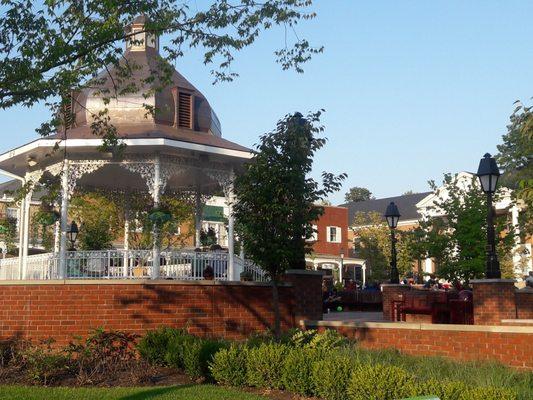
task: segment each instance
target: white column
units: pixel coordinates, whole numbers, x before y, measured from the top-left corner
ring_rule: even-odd
[[[195,245],[196,249],[201,247],[201,242],[200,238],[202,226],[202,213],[203,209],[201,195],[201,189],[198,187],[196,191],[195,198]]]
[[[366,264],[363,264],[362,269],[362,287],[364,288],[366,285]]]
[[[521,277],[527,271],[523,271],[523,259],[522,261],[523,256],[521,253],[521,246],[519,223],[519,209],[515,204],[511,209],[512,224],[513,226],[515,236],[514,239],[514,244],[512,252],[513,264],[513,269],[515,274]]]
[[[61,230],[60,235],[59,264],[58,279],[66,279],[67,263],[67,241],[68,219],[68,204],[69,200],[68,175],[69,175],[68,160],[64,160],[63,169],[61,177],[61,215],[60,226]]]
[[[234,186],[233,188],[234,177],[233,170],[230,176],[230,180],[228,183],[229,186],[227,191],[228,213],[229,211],[228,220],[228,280],[233,281],[240,278],[236,276],[235,269],[234,246],[234,223],[235,223],[233,211],[234,195]]]
[[[30,208],[32,195],[33,191],[30,189],[25,198],[24,205],[24,212],[23,235],[23,242],[22,265],[22,272],[21,270],[22,279],[26,279],[27,271],[27,261],[29,245],[29,238],[30,234],[29,230],[30,216]]]
[[[246,259],[245,258],[245,256],[244,245],[242,239],[240,241],[240,250],[239,255],[242,260]]]
[[[425,266],[424,271],[427,273],[433,273],[433,269],[432,260],[431,258],[426,258],[425,261]]]
[[[19,238],[19,243],[18,254],[19,258],[18,263],[19,261],[19,266],[18,271],[19,279],[23,279],[23,257],[24,249],[23,251],[24,243],[24,228],[25,224],[24,222],[26,218],[25,214],[26,208],[25,204],[26,202],[24,197],[20,202],[19,209],[19,218],[18,222]]]
[[[55,222],[54,227],[54,246],[53,250],[55,254],[59,253],[60,245],[60,230],[61,232],[60,226],[60,222],[59,220]]]
[[[123,278],[127,278],[129,274],[129,218],[129,211],[126,205],[124,220],[124,244],[123,267]]]
[[[153,252],[152,256],[153,260],[152,265],[152,272],[151,276],[153,280],[159,278],[160,268],[160,248],[159,227],[154,224],[153,231]],[[160,203],[160,189],[161,184],[160,177],[160,159],[159,155],[156,155],[154,166],[154,178],[153,197],[154,207],[158,207]]]
[[[340,283],[343,283],[343,265],[342,261],[338,263],[339,271],[339,279]]]

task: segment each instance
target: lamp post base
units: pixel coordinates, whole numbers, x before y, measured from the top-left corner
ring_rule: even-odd
[[[501,275],[500,264],[498,260],[496,255],[490,255],[487,260],[486,263],[486,279],[501,279]]]

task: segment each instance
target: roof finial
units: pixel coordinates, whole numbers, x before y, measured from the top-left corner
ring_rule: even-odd
[[[148,21],[146,15],[138,15],[127,28],[126,30],[128,34],[134,34],[127,37],[126,44],[126,50],[135,51],[145,51],[151,48],[158,51],[159,45],[159,37],[155,34],[151,32],[147,32],[145,29],[145,25]]]

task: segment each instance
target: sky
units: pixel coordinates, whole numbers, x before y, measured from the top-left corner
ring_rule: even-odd
[[[348,174],[342,190],[329,198],[333,204],[342,204],[346,190],[353,186],[367,187],[377,198],[399,195],[409,190],[417,192],[428,191],[428,180],[440,181],[444,172],[476,171],[480,159],[485,152],[495,153],[517,99],[530,103],[533,95],[533,1],[391,1],[315,0],[311,9],[317,12],[316,19],[299,23],[296,32],[316,46],[323,45],[325,50],[304,66],[305,72],[283,71],[275,61],[274,51],[284,45],[284,28],[268,31],[251,47],[238,53],[232,70],[241,76],[231,83],[212,84],[211,66],[204,66],[200,51],[190,51],[174,66],[205,95],[218,115],[225,138],[250,147],[256,144],[260,135],[273,129],[280,118],[294,111],[306,112],[326,109],[322,119],[328,143],[315,157],[313,176],[319,180],[322,171]],[[43,105],[31,109],[17,108],[0,111],[1,129],[0,153],[37,138],[35,128],[49,116]]]

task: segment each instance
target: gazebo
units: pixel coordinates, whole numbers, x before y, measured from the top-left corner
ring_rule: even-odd
[[[161,252],[155,227],[152,249],[130,250],[128,240],[128,226],[125,230],[123,249],[100,251],[69,251],[67,236],[69,225],[68,216],[69,200],[77,188],[84,187],[129,192],[146,191],[152,196],[154,208],[159,205],[161,195],[167,191],[183,191],[194,192],[196,197],[195,228],[195,245],[199,246],[200,237],[202,201],[204,197],[222,189],[231,212],[234,175],[252,155],[249,149],[222,138],[220,124],[216,115],[206,98],[188,81],[160,57],[158,36],[143,31],[144,19],[140,17],[128,28],[139,33],[127,44],[121,65],[132,69],[132,74],[126,79],[120,76],[120,69],[108,67],[94,80],[97,84],[71,94],[73,122],[55,135],[38,139],[0,155],[0,173],[19,180],[30,189],[21,203],[19,222],[19,257],[0,260],[0,279],[130,278],[200,279],[207,264],[214,269],[215,279],[226,280],[238,280],[240,272],[246,268],[259,280],[259,271],[234,253],[234,220],[230,211],[228,221],[228,252],[201,253],[176,249]],[[29,221],[29,206],[34,185],[47,174],[61,180],[60,219],[57,223],[54,252],[28,256]],[[94,134],[91,126],[102,112],[107,113],[119,139],[125,145],[120,153],[102,151],[103,138]],[[170,84],[161,85],[158,76],[171,70]],[[137,87],[132,91],[122,90],[117,85],[128,87],[133,83]],[[111,96],[109,92],[122,94]]]

